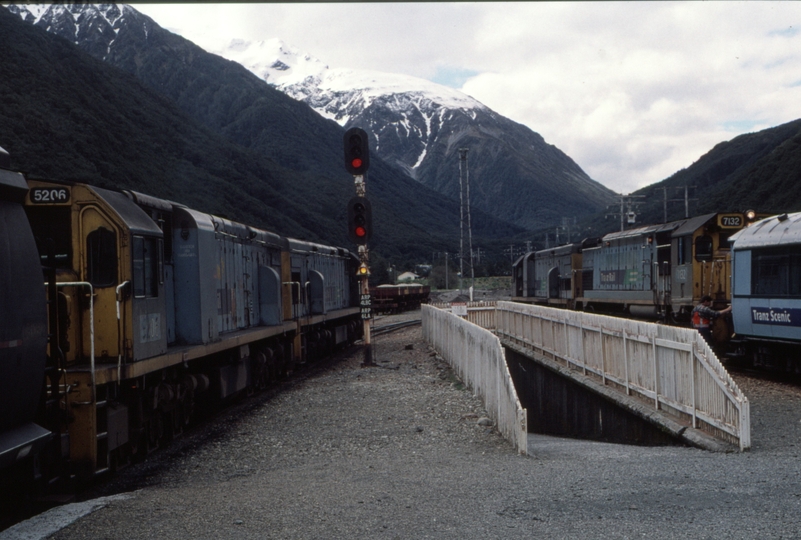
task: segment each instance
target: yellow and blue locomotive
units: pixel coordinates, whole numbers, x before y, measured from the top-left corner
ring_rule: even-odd
[[[22,464],[45,477],[96,474],[154,448],[184,428],[200,402],[217,401],[264,386],[306,361],[321,357],[360,338],[362,327],[358,305],[357,258],[346,249],[292,239],[139,193],[113,191],[84,184],[26,179],[18,173],[0,170],[0,193],[5,194],[2,206],[4,255],[0,312],[3,316],[0,338],[0,384],[8,386],[0,395],[0,470]]]

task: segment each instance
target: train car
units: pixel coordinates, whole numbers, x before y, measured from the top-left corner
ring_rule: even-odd
[[[709,214],[658,225],[645,226],[606,235],[598,241],[589,241],[524,255],[515,264],[513,270],[514,281],[513,300],[640,317],[657,318],[688,325],[691,311],[703,295],[712,295],[718,310],[730,302],[730,236],[756,219],[754,212],[736,213]],[[723,329],[718,332],[723,336],[729,330]]]
[[[583,254],[584,250],[596,246],[600,239],[587,239],[580,243],[569,244],[526,254],[520,257],[513,265],[514,286],[513,301],[521,301],[574,309],[576,299],[583,296],[583,283],[581,277]]]
[[[404,311],[419,309],[422,304],[428,302],[430,295],[430,287],[417,284],[401,284],[397,285],[381,285],[377,287],[371,287],[370,292],[372,299],[372,310],[376,313],[398,313]]]
[[[797,361],[798,347],[801,342],[801,213],[781,215],[762,220],[733,236],[733,286],[732,301],[734,330],[736,334],[737,355],[756,367],[799,373],[801,369],[801,362]]]
[[[43,272],[33,234],[25,216],[23,204],[28,188],[22,175],[9,170],[10,162],[8,153],[0,147],[0,471],[24,476],[33,474],[34,459],[52,438],[51,432],[37,423],[38,413],[43,404],[45,378],[52,366],[47,362],[47,316]]]
[[[669,260],[670,233],[680,225],[675,223],[637,228],[605,235],[598,245],[584,250],[582,264],[583,296],[577,299],[577,305],[585,309],[605,311],[627,311],[636,316],[653,312],[657,306],[664,303],[664,292],[666,288],[666,280],[662,263]]]
[[[29,223],[38,252],[52,269],[48,280],[50,319],[38,327],[44,340],[50,332],[49,347],[42,345],[38,361],[55,365],[45,388],[42,367],[30,371],[42,394],[37,403],[47,409],[38,425],[47,428],[53,445],[44,463],[54,464],[52,473],[89,477],[152,450],[182,431],[199,404],[218,401],[260,388],[304,362],[321,356],[360,337],[356,271],[359,259],[345,249],[295,240],[135,192],[118,192],[78,183],[27,180],[16,193],[24,199],[24,212],[19,204],[15,222]],[[38,255],[35,270],[23,267],[9,275],[27,274],[31,279],[5,285],[41,295],[40,302],[25,302],[45,314],[44,282]],[[18,418],[30,420],[30,403],[17,400],[25,413]],[[2,380],[12,371],[3,365]],[[24,390],[35,396],[30,383]]]

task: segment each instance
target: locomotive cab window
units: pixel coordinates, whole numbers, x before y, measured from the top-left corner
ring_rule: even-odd
[[[713,259],[713,240],[711,236],[705,235],[696,238],[695,243],[695,260],[699,262],[711,262]]]
[[[133,288],[135,297],[158,297],[158,286],[161,281],[161,257],[159,251],[159,247],[161,244],[161,239],[138,236],[133,236]]]
[[[87,280],[95,287],[106,287],[115,286],[117,282],[117,263],[116,234],[103,226],[87,234],[86,241],[86,250]]]

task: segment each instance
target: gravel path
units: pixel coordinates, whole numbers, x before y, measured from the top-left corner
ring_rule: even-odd
[[[519,455],[493,428],[478,424],[485,413],[481,404],[422,342],[419,326],[376,339],[377,367],[361,368],[362,355],[356,348],[327,365],[266,394],[246,400],[170,448],[125,471],[91,495],[98,496],[130,491],[131,498],[109,500],[106,506],[52,535],[58,539],[342,539],[365,538],[389,539],[586,538],[793,538],[801,535],[801,392],[799,388],[741,376],[737,380],[752,402],[752,452],[723,454],[682,447],[647,448],[530,436],[528,457]]]

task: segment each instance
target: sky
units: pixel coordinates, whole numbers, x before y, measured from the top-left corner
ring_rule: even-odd
[[[161,25],[210,51],[221,50],[232,38],[254,41],[278,38],[335,68],[359,68],[411,75],[461,90],[495,111],[528,127],[571,157],[589,176],[620,194],[660,181],[689,166],[719,142],[801,118],[801,2],[558,2],[270,3],[224,4],[131,4]]]

